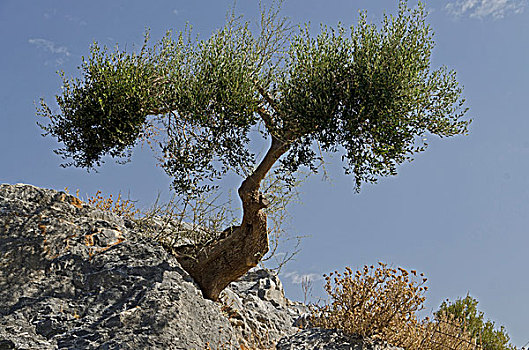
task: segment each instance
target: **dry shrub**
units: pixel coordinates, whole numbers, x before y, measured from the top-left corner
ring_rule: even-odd
[[[350,334],[355,334],[365,337],[381,336],[385,337],[391,328],[402,328],[402,325],[415,321],[415,312],[421,309],[425,298],[423,294],[427,287],[423,286],[427,279],[419,283],[414,281],[406,270],[389,268],[386,264],[380,263],[378,268],[364,266],[363,270],[354,272],[348,266],[343,274],[336,272],[324,277],[326,281],[325,289],[332,299],[332,304],[316,308],[313,323],[317,326],[325,328],[339,328]]]
[[[421,330],[420,336],[410,340],[416,343],[409,346],[408,349],[424,349],[441,350],[450,349],[465,350],[482,349],[477,340],[472,338],[471,334],[468,330],[463,320],[456,318],[452,315],[445,313],[441,313],[436,316],[434,321],[425,320],[419,329]]]
[[[478,343],[476,339],[473,339],[463,320],[454,318],[451,314],[438,314],[433,321],[428,318],[419,321],[415,320],[406,324],[401,324],[399,328],[390,329],[387,333],[387,337],[382,337],[382,340],[393,345],[401,347],[408,350],[481,350],[482,348]]]
[[[161,243],[169,251],[185,242],[199,246],[204,246],[222,236],[222,230],[235,224],[236,220],[231,209],[231,198],[226,202],[219,203],[219,195],[212,191],[211,193],[202,193],[193,197],[185,198],[174,196],[167,202],[161,204],[158,197],[151,208],[142,213],[141,217],[134,222],[142,233],[153,238]]]
[[[79,194],[79,189],[77,189],[74,196],[84,202],[101,210],[108,211],[120,216],[130,219],[136,219],[140,214],[140,210],[136,209],[134,202],[130,200],[122,200],[121,194],[120,192],[115,200],[111,194],[107,197],[102,196],[102,191],[98,190],[95,195],[92,196],[85,200],[81,200]],[[67,186],[63,189],[65,193],[70,194]]]
[[[438,314],[433,321],[427,318],[419,320],[416,313],[423,308],[427,288],[424,284],[428,281],[423,274],[418,275],[414,269],[410,272],[401,268],[390,268],[386,264],[379,262],[379,266],[364,266],[361,270],[354,272],[348,266],[343,274],[337,272],[324,276],[326,280],[325,289],[331,299],[331,303],[321,306],[313,305],[311,322],[314,326],[330,329],[340,329],[349,334],[384,342],[410,350],[445,350],[449,349],[460,350],[481,349],[472,338],[462,320],[456,319],[445,314]]]
[[[101,210],[109,211],[119,216],[127,218],[132,219],[136,218],[139,214],[140,210],[136,209],[134,203],[129,200],[122,200],[120,192],[115,200],[112,194],[105,198],[100,190],[98,190],[95,195],[88,198],[86,202],[91,205]]]

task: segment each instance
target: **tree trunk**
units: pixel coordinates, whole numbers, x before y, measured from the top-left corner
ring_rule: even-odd
[[[224,231],[226,233],[225,237],[199,249],[197,253],[190,256],[184,252],[176,252],[181,253],[178,260],[182,266],[200,286],[205,298],[217,300],[221,291],[229,284],[242,276],[259,262],[269,250],[268,242],[267,217],[263,210],[267,207],[267,201],[259,190],[261,182],[273,165],[288,149],[288,145],[272,136],[272,143],[266,155],[253,173],[243,181],[238,191],[239,196],[242,202],[243,216],[241,225],[230,228]]]

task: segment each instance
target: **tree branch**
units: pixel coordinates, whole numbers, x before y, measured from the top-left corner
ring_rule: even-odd
[[[258,91],[265,100],[274,110],[277,114],[279,111],[276,102],[272,96],[260,85],[258,80],[254,80],[254,82]]]
[[[257,108],[257,112],[265,124],[265,125],[267,129],[270,133],[276,128],[275,123],[273,119],[269,113],[264,107],[260,106]]]
[[[258,194],[261,182],[275,163],[284,153],[288,151],[290,144],[279,139],[272,134],[272,141],[270,147],[262,160],[254,171],[244,180],[239,189],[239,194],[243,200],[243,194],[250,194],[254,195]]]

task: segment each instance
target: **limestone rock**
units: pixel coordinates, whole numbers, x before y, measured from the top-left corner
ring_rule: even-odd
[[[295,322],[306,309],[303,304],[291,301],[285,298],[282,285],[278,277],[266,269],[254,268],[239,280],[230,284],[221,294],[221,300],[225,306],[228,316],[232,325],[239,333],[244,345],[261,349],[271,349],[284,336],[291,335],[298,332],[299,328],[294,326]]]
[[[294,335],[283,338],[277,343],[277,350],[298,350],[302,349],[311,350],[403,350],[403,349],[386,344],[377,343],[360,337],[350,336],[339,330],[314,328],[310,328],[301,331]]]
[[[168,254],[157,244],[131,232],[120,217],[93,208],[64,193],[37,188],[29,185],[0,185],[0,342],[3,348],[40,349],[203,349],[209,343],[212,347],[236,345],[238,336],[227,319],[219,310],[219,305],[203,298],[191,279],[181,268],[174,257]]]
[[[231,284],[224,292],[224,305],[204,299],[199,289],[173,256],[146,235],[136,231],[134,223],[93,207],[68,194],[21,184],[13,185],[0,185],[0,349],[207,349],[240,349],[239,344],[262,348],[272,348],[279,339],[298,330],[292,325],[303,309],[303,305],[286,300],[280,280],[267,270],[254,269],[238,281]],[[150,230],[166,229],[167,225],[154,222]]]
[[[276,275],[265,269],[253,269],[239,280],[230,284],[221,295],[221,304],[204,299],[197,286],[173,256],[152,239],[152,230],[163,232],[169,226],[154,222],[149,229],[151,234],[142,233],[134,223],[107,212],[96,209],[65,193],[22,184],[12,185],[2,184],[0,188],[0,349],[241,349],[241,344],[251,349],[281,349],[360,349],[356,340],[337,331],[313,329],[300,330],[296,325],[302,325],[307,309],[303,304],[290,301],[285,297],[281,282]],[[368,350],[392,350],[396,348],[373,345]],[[184,239],[181,244],[190,244]]]

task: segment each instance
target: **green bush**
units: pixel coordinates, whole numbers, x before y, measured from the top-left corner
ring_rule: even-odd
[[[447,301],[443,302],[436,314],[437,315],[442,312],[453,315],[456,318],[463,319],[472,336],[480,341],[484,350],[502,350],[507,349],[512,350],[517,349],[509,343],[510,338],[502,325],[499,329],[495,329],[495,325],[493,321],[488,320],[484,322],[484,313],[477,309],[478,301],[469,295],[464,298],[462,299],[458,299],[454,302]]]

